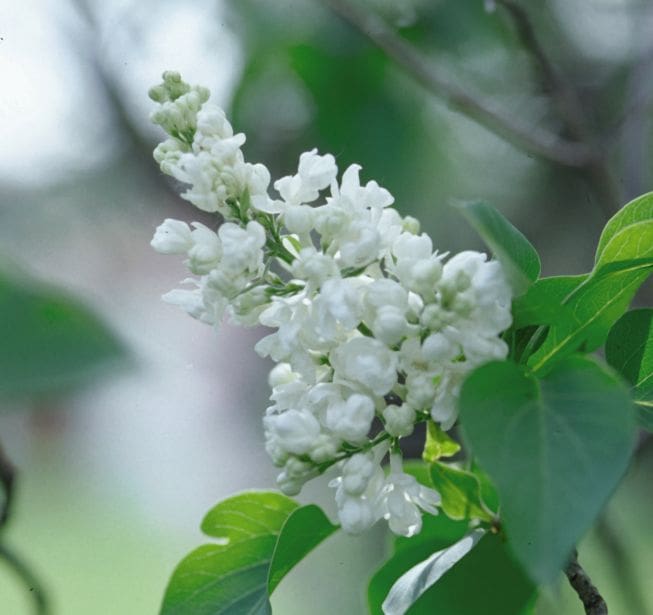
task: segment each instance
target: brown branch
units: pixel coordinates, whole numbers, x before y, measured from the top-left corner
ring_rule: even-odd
[[[4,491],[4,498],[0,512],[0,528],[4,527],[8,520],[10,515],[13,499],[13,495],[15,480],[15,468],[5,453],[0,444],[0,482]]]
[[[570,584],[577,594],[585,609],[586,615],[608,615],[608,609],[606,603],[586,572],[579,563],[577,557],[577,551],[574,550],[572,557],[564,572],[568,579]]]
[[[543,91],[551,97],[558,110],[571,137],[580,141],[586,141],[589,137],[582,106],[574,90],[559,73],[551,61],[539,39],[528,14],[524,8],[512,0],[496,0],[498,6],[502,7],[510,15],[519,39],[525,50],[531,55],[536,73],[540,80]]]
[[[480,94],[473,93],[454,82],[434,63],[427,59],[386,25],[384,21],[372,13],[364,12],[354,6],[347,0],[323,0],[331,9],[367,37],[392,60],[410,74],[424,87],[462,114],[470,118],[500,137],[526,152],[567,167],[580,168],[587,167],[595,156],[594,150],[585,144],[566,140],[548,131],[523,122],[505,112],[488,101]]]
[[[39,580],[28,564],[27,564],[10,549],[4,543],[0,543],[0,561],[4,561],[28,590],[32,600],[34,615],[48,615],[50,612],[49,604],[44,590]]]
[[[496,0],[496,4],[504,9],[511,18],[522,46],[531,56],[544,91],[550,96],[564,127],[564,131],[573,139],[591,149],[595,149],[595,155],[589,159],[582,170],[588,182],[592,187],[597,199],[597,204],[606,218],[610,218],[620,206],[622,201],[621,191],[614,178],[604,152],[607,148],[600,146],[588,125],[582,103],[575,88],[562,76],[551,61],[539,39],[529,16],[525,9],[512,0]]]

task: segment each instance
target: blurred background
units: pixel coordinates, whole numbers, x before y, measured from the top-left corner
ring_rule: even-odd
[[[247,160],[264,162],[276,177],[294,172],[299,154],[314,147],[336,155],[340,169],[353,162],[362,163],[364,179],[375,179],[394,194],[399,212],[418,217],[440,251],[483,247],[450,205],[457,200],[483,198],[499,208],[534,244],[542,256],[544,275],[589,271],[596,242],[607,217],[630,198],[652,188],[653,3],[645,0],[552,0],[548,3],[470,0],[186,0],[23,0],[20,4],[5,0],[0,7],[0,342],[0,475],[7,493],[15,467],[11,506],[1,542],[23,559],[46,590],[52,613],[63,615],[137,615],[157,612],[169,574],[182,556],[203,541],[198,527],[204,513],[219,500],[241,489],[273,487],[275,473],[264,451],[260,419],[267,401],[266,365],[252,350],[262,330],[210,329],[158,299],[186,276],[182,262],[155,254],[148,245],[155,228],[166,217],[203,220],[156,166],[150,153],[163,134],[149,123],[147,91],[167,68],[180,71],[187,81],[207,85],[247,140]],[[653,511],[653,446],[643,439],[629,473],[597,526],[580,546],[580,558],[616,614],[653,613],[653,537],[650,524]],[[358,539],[336,536],[318,549],[286,579],[273,599],[275,613],[304,614],[308,598],[314,615],[362,613],[366,581],[382,558],[386,537],[380,530]],[[31,613],[32,597],[0,560],[0,614]],[[563,584],[540,597],[539,615],[583,613],[576,596]],[[325,482],[308,487],[301,498],[330,506]]]

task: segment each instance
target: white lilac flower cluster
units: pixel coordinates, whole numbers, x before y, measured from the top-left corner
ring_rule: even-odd
[[[260,324],[275,330],[257,343],[256,351],[278,363],[270,373],[271,403],[263,420],[268,454],[281,469],[277,484],[286,494],[298,494],[304,483],[335,464],[340,476],[331,481],[343,530],[360,533],[383,517],[395,533],[408,536],[421,530],[421,509],[436,514],[440,496],[404,472],[398,440],[411,434],[417,422],[433,420],[447,431],[456,421],[456,401],[464,376],[482,362],[505,357],[508,348],[498,335],[511,324],[511,294],[499,263],[471,250],[451,257],[434,252],[430,237],[419,232],[419,222],[392,209],[393,196],[373,181],[361,185],[358,165],[347,167],[339,181],[334,157],[311,151],[300,156],[297,174],[274,182],[278,198],[269,195],[270,174],[264,166],[245,162],[240,148],[246,136],[234,133],[222,110],[209,102],[206,89],[186,85],[176,73],[168,72],[149,95],[160,104],[151,117],[171,135],[154,153],[163,171],[189,186],[182,196],[200,209],[220,214],[224,221],[216,229],[169,219],[157,229],[151,244],[160,253],[185,255],[188,268],[196,276],[185,281],[191,288],[169,292],[164,298],[205,323],[217,324],[225,317],[245,327]],[[390,472],[386,475],[380,463],[389,452]]]

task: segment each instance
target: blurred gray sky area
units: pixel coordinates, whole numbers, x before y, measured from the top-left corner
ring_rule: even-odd
[[[259,332],[229,328],[213,331],[159,300],[187,275],[178,259],[155,254],[148,245],[155,227],[165,218],[200,219],[200,213],[178,198],[151,161],[151,150],[162,135],[149,121],[148,89],[166,69],[179,70],[189,82],[208,85],[216,102],[227,106],[245,68],[246,50],[220,0],[103,0],[0,0],[0,262],[72,292],[104,317],[136,356],[134,367],[69,397],[8,404],[0,416],[0,439],[20,471],[17,500],[7,539],[25,554],[49,590],[56,615],[138,615],[156,612],[168,576],[179,559],[202,541],[198,527],[204,513],[219,500],[241,489],[273,487],[275,472],[264,451],[260,418],[267,402],[266,365],[252,350]],[[536,192],[545,174],[534,161],[429,98],[414,121],[442,127],[458,161],[435,171],[469,191],[487,189],[536,229],[548,212],[519,209],[529,192]],[[363,588],[383,549],[383,534],[374,532],[358,540],[336,536],[307,559],[281,587],[274,604],[282,615],[302,615],[309,595],[313,614],[359,613]],[[609,70],[653,40],[635,36],[639,30],[651,32],[651,23],[633,18],[628,0],[554,0],[558,21],[588,59]],[[507,52],[467,53],[468,45],[459,49],[468,73],[489,81],[495,69],[518,63]],[[552,268],[588,249],[589,238],[577,239],[555,220],[549,224],[562,238],[547,250]],[[23,591],[0,568],[0,615],[29,613]],[[273,5],[308,31],[318,29],[306,0],[280,0]],[[307,123],[320,100],[303,107],[290,89],[284,100]],[[324,480],[301,496],[328,506],[332,496]],[[422,207],[431,202],[429,166],[443,161],[424,157]],[[470,238],[448,222],[434,227],[441,237]],[[538,105],[516,95],[512,102],[537,118]],[[275,132],[246,135],[261,144]],[[576,223],[587,214],[570,211],[568,223]],[[388,0],[366,0],[367,4],[383,9]],[[448,184],[434,188],[439,196],[451,188]],[[500,173],[487,160],[501,160]],[[414,0],[417,11],[429,1]],[[328,567],[328,584],[319,567]],[[258,0],[269,9],[274,0]]]

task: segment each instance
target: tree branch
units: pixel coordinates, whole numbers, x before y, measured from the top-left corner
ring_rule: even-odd
[[[496,0],[497,6],[501,6],[511,17],[522,45],[532,58],[544,92],[549,95],[564,126],[565,132],[576,141],[584,144],[589,148],[595,147],[597,141],[586,121],[586,113],[575,89],[556,69],[539,40],[534,27],[526,10],[512,0]],[[582,169],[587,180],[592,187],[597,199],[597,203],[607,220],[618,210],[622,200],[620,189],[616,183],[602,148],[598,148],[595,156],[591,157]]]
[[[410,74],[425,88],[443,100],[459,112],[472,119],[500,137],[526,152],[567,167],[583,168],[588,166],[594,158],[594,150],[585,144],[565,140],[548,131],[525,123],[507,115],[495,105],[485,100],[482,95],[472,93],[449,79],[439,67],[425,58],[391,29],[376,15],[362,11],[355,7],[347,0],[323,0],[336,13],[366,36],[392,60]]]
[[[0,479],[4,492],[4,498],[0,512],[0,528],[4,526],[8,521],[12,506],[14,485],[15,481],[15,468],[4,452],[0,443]]]
[[[542,90],[552,98],[570,136],[579,141],[586,141],[589,137],[589,133],[580,101],[572,88],[556,69],[539,40],[534,27],[527,12],[519,5],[512,0],[496,0],[496,4],[501,7],[509,14],[521,43],[525,50],[531,55],[535,69],[536,74],[540,79]]]
[[[579,563],[577,557],[577,551],[574,550],[572,557],[564,572],[568,579],[570,584],[577,594],[585,609],[586,615],[608,615],[608,610],[607,605],[597,589],[594,585],[586,572]]]
[[[12,570],[20,579],[29,591],[33,601],[35,615],[47,615],[50,611],[46,596],[41,584],[29,566],[24,562],[10,549],[4,544],[0,543],[0,560],[4,560]]]

